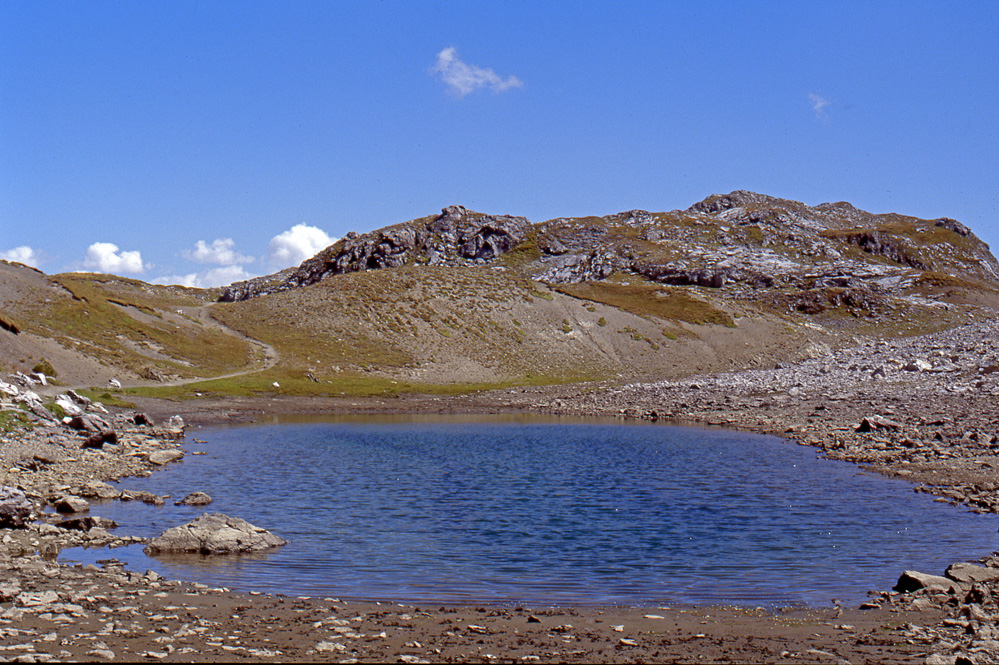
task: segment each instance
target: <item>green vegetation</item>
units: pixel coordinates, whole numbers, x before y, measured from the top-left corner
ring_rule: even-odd
[[[125,408],[136,408],[136,404],[122,399],[118,394],[113,394],[107,390],[103,390],[93,387],[89,389],[79,389],[75,391],[80,395],[89,398],[94,402],[98,402],[106,406]]]
[[[64,418],[68,415],[64,408],[59,405],[53,401],[44,404],[45,408],[51,413],[58,419],[60,420]]]
[[[682,287],[670,287],[645,281],[633,284],[630,279],[628,283],[618,283],[607,281],[576,284],[566,284],[553,287],[559,292],[577,298],[612,306],[642,317],[681,321],[696,324],[713,324],[734,327],[735,323],[731,315],[692,295]],[[634,277],[635,282],[641,278]]]
[[[30,419],[25,413],[16,411],[0,411],[0,433],[6,434],[33,429],[34,425]]]
[[[28,329],[37,334],[55,339],[64,345],[94,356],[107,363],[135,370],[154,364],[165,372],[183,377],[218,374],[247,366],[251,360],[251,346],[245,342],[221,332],[187,324],[182,317],[168,314],[179,307],[205,304],[186,289],[153,286],[137,281],[112,276],[73,273],[53,276],[51,281],[65,290],[69,297],[53,298],[37,304]]]
[[[43,358],[41,361],[34,365],[32,372],[44,374],[48,377],[54,377],[58,376],[57,372],[49,362]]]

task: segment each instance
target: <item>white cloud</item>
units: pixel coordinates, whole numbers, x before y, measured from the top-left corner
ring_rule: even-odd
[[[321,229],[301,223],[271,239],[268,246],[268,259],[272,266],[281,269],[296,265],[313,256],[323,249],[334,243],[337,239],[331,237]]]
[[[21,263],[32,267],[39,268],[45,261],[44,255],[40,250],[34,249],[27,245],[0,252],[0,259],[12,262]]]
[[[213,241],[210,245],[202,240],[197,241],[194,250],[184,250],[180,253],[185,259],[198,263],[228,266],[250,263],[254,261],[253,257],[240,254],[234,250],[235,241],[231,238],[221,238]]]
[[[444,49],[437,54],[435,66],[431,69],[431,73],[437,75],[444,83],[448,85],[452,93],[461,98],[480,88],[488,87],[495,92],[502,92],[509,89],[522,87],[523,83],[515,76],[510,76],[505,79],[501,77],[491,69],[486,69],[465,63],[458,58],[456,48],[452,46]]]
[[[832,104],[830,100],[815,93],[809,93],[808,98],[817,117],[824,116],[826,107]]]
[[[209,288],[228,285],[234,282],[249,279],[256,276],[245,271],[241,265],[231,265],[204,271],[182,275],[166,276],[153,279],[151,283],[167,285],[176,285],[200,288]]]
[[[82,265],[84,269],[103,273],[111,273],[142,274],[147,267],[143,262],[139,251],[120,251],[118,246],[112,243],[97,242],[88,247]]]

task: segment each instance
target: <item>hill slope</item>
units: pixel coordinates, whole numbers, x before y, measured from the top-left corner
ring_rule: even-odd
[[[669,378],[707,371],[766,366],[814,354],[857,335],[893,336],[923,333],[991,313],[999,304],[999,265],[985,244],[954,219],[924,220],[895,214],[875,215],[841,202],[814,206],[743,191],[708,198],[685,210],[656,213],[635,210],[605,217],[561,218],[533,224],[521,217],[487,215],[452,206],[435,215],[345,238],[295,268],[216,291],[160,287],[114,277],[74,274],[48,277],[23,266],[1,264],[0,319],[14,321],[21,334],[0,329],[6,370],[25,369],[40,357],[72,368],[69,381],[91,381],[111,372],[141,384],[226,376],[230,378],[163,392],[275,392],[326,394],[468,389],[477,387],[602,379]]]

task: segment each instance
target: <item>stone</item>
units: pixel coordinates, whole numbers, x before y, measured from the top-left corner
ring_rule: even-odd
[[[206,513],[189,523],[169,529],[160,536],[152,540],[143,550],[148,556],[163,553],[198,553],[208,555],[215,555],[259,551],[286,544],[285,540],[244,520],[217,513],[212,514]]]
[[[86,397],[79,394],[71,389],[66,391],[67,396],[74,402],[79,405],[84,407],[88,407],[92,405],[92,400]]]
[[[85,440],[81,447],[85,449],[102,449],[106,443],[114,444],[118,444],[118,436],[116,432],[108,430],[93,434]]]
[[[105,431],[109,431],[112,429],[109,424],[102,419],[95,416],[75,415],[64,421],[67,426],[78,431],[97,433]]]
[[[9,602],[15,599],[21,592],[19,584],[16,580],[14,581],[0,583],[0,602]]]
[[[872,415],[862,419],[860,423],[855,427],[855,431],[859,433],[865,433],[877,430],[892,430],[896,431],[902,428],[901,424],[892,420],[883,417],[879,415]]]
[[[183,418],[178,415],[174,415],[167,420],[166,427],[169,429],[178,429],[183,430],[186,426]]]
[[[923,359],[915,359],[902,366],[903,370],[912,372],[921,371],[929,371],[932,367],[931,363]]]
[[[151,427],[154,426],[154,421],[148,416],[144,413],[136,413],[132,418],[132,422],[137,425],[142,426],[147,426]]]
[[[86,532],[94,528],[108,529],[118,527],[118,523],[110,519],[96,516],[83,516],[85,517],[70,518],[58,523],[58,526],[64,529],[82,531]]]
[[[213,500],[211,496],[203,492],[198,491],[189,494],[179,501],[175,502],[175,505],[196,506],[201,506],[210,504]]]
[[[0,394],[5,395],[9,397],[13,397],[18,396],[20,391],[15,385],[0,381]]]
[[[122,493],[110,485],[100,481],[89,481],[77,487],[74,493],[78,496],[90,499],[95,499],[110,500],[119,498]]]
[[[122,388],[122,384],[117,379],[111,378],[108,382],[108,389],[119,390]]]
[[[54,506],[57,511],[61,513],[75,513],[84,512],[89,510],[89,503],[84,499],[70,495],[65,495],[60,497],[54,502]]]
[[[54,403],[63,410],[68,416],[78,416],[83,415],[84,411],[67,396],[63,395],[58,395]]]
[[[945,577],[931,575],[911,570],[907,570],[902,573],[893,590],[903,593],[908,593],[922,589],[948,591],[959,589],[959,583]]]
[[[999,580],[999,569],[986,567],[970,563],[961,562],[950,565],[946,570],[945,576],[960,583],[966,584],[985,583]]]
[[[139,490],[127,490],[121,493],[120,500],[126,502],[136,500],[150,505],[163,506],[164,502],[163,498],[147,491]]]
[[[164,465],[176,461],[178,461],[184,457],[184,452],[180,450],[162,450],[151,453],[148,458],[149,462],[155,465]]]
[[[22,491],[16,488],[7,486],[0,486],[0,528],[23,528],[32,518],[33,505]]]
[[[25,607],[38,607],[53,604],[59,602],[59,596],[57,592],[50,590],[38,593],[22,592],[16,597],[15,602],[18,606]]]

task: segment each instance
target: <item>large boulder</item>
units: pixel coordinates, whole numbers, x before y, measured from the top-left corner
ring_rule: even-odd
[[[206,555],[227,554],[259,551],[286,544],[285,540],[244,520],[219,513],[202,515],[193,521],[183,525],[169,529],[153,540],[144,548],[144,552],[149,555],[168,553],[197,553]]]
[[[952,592],[960,589],[960,583],[944,577],[927,574],[912,570],[906,570],[901,575],[893,590],[903,593],[909,593],[923,589],[934,591]]]
[[[32,518],[32,504],[21,490],[7,486],[0,486],[0,528],[23,528]]]

